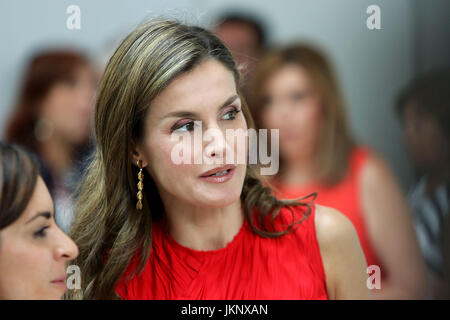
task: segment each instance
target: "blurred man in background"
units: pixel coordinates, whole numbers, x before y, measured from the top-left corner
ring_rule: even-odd
[[[410,205],[414,214],[416,230],[423,254],[428,266],[430,291],[433,298],[441,298],[445,289],[444,281],[445,275],[444,258],[447,253],[444,249],[444,226],[449,217],[450,167],[449,151],[450,131],[450,69],[434,72],[416,80],[412,83],[400,94],[397,105],[398,111],[404,123],[406,143],[419,177],[418,181],[411,192],[409,198]]]
[[[266,31],[262,22],[250,15],[238,13],[228,13],[219,18],[213,28],[214,33],[223,41],[230,50],[237,63],[242,76],[241,90],[245,97],[248,97],[249,84],[256,64],[262,53],[266,45],[267,41]]]

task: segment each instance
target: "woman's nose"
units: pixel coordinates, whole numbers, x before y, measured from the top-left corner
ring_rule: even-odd
[[[78,256],[79,252],[77,245],[73,242],[73,240],[69,237],[61,230],[59,230],[60,234],[59,240],[58,238],[57,240],[58,242],[55,247],[55,256],[56,260],[64,259],[65,260],[72,260],[76,258]]]
[[[213,158],[216,160],[220,158],[225,158],[226,156],[228,145],[227,147],[227,142],[225,134],[218,125],[210,125],[204,133],[203,131],[203,139],[205,142],[204,149],[204,153],[205,157],[209,158]]]
[[[284,102],[280,103],[278,110],[280,119],[282,121],[284,121],[292,117],[292,103],[291,103],[288,101],[282,101]]]
[[[291,114],[292,109],[290,105],[287,101],[280,99],[278,100],[273,102],[273,104],[269,111],[270,111],[266,118],[269,120],[272,125],[273,126],[278,128],[282,124],[287,120],[289,120],[291,116],[292,118],[292,112]]]

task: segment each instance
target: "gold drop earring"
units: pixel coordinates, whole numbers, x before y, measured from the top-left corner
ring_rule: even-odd
[[[143,180],[144,176],[142,170],[142,160],[138,160],[137,163],[138,168],[140,169],[138,174],[138,178],[137,189],[138,189],[137,196],[137,200],[136,209],[138,210],[142,210],[143,204],[142,206],[143,192]]]

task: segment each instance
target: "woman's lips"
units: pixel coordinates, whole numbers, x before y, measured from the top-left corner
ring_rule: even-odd
[[[57,285],[57,286],[61,286],[62,288],[67,289],[66,282],[65,283],[66,277],[66,276],[62,277],[61,277],[55,280],[51,281],[51,283]]]
[[[209,175],[207,176],[203,175],[199,178],[207,182],[216,183],[223,183],[229,181],[232,177],[234,173],[235,169],[235,166],[232,166],[228,168],[224,167],[224,169],[220,171],[215,172],[220,175]]]
[[[213,169],[207,171],[202,174],[201,177],[204,177],[209,176],[213,174],[225,171],[228,169],[232,169],[235,168],[235,165],[234,165],[231,164],[220,167],[217,167]]]

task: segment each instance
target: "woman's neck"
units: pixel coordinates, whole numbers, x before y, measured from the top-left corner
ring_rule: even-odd
[[[178,243],[189,248],[200,251],[215,250],[223,248],[231,241],[241,228],[244,221],[244,217],[243,210],[240,199],[228,206],[219,208],[203,208],[197,207],[172,199],[169,201],[164,201],[165,211],[165,219],[167,223],[168,231],[172,238]]]

